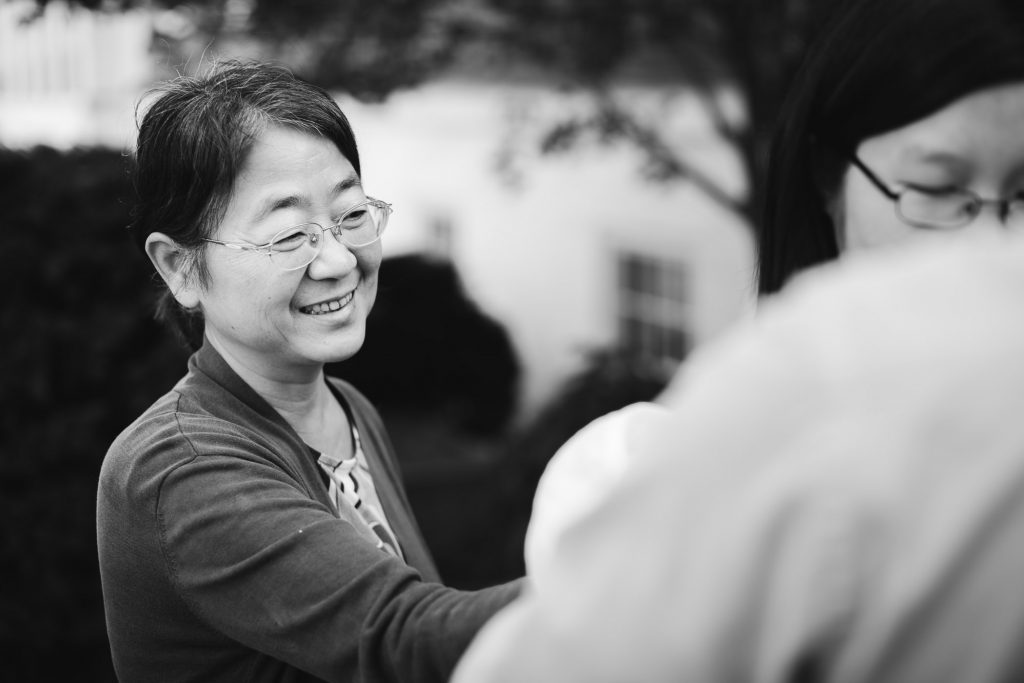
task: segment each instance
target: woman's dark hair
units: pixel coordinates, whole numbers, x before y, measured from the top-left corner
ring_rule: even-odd
[[[1024,0],[848,0],[840,1],[819,32],[789,90],[770,149],[766,189],[759,243],[759,290],[762,295],[776,292],[796,271],[838,257],[836,230],[826,209],[826,199],[836,193],[847,165],[846,156],[863,140],[910,124],[977,90],[1024,80]]]
[[[191,257],[190,274],[205,286],[208,274],[203,263],[204,238],[212,235],[226,208],[234,182],[256,138],[269,126],[282,126],[330,139],[360,175],[360,163],[355,139],[348,120],[329,93],[296,77],[285,68],[264,63],[231,61],[218,64],[203,76],[176,78],[152,90],[153,98],[140,123],[137,144],[130,170],[136,195],[131,229],[135,243],[142,251],[149,234],[161,231],[187,250]],[[202,342],[202,320],[198,311],[185,311],[167,290],[163,292],[157,306],[157,316],[172,325],[194,349]]]

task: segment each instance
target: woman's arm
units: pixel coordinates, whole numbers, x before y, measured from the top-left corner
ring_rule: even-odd
[[[174,585],[196,615],[217,630],[247,646],[330,681],[372,680],[444,681],[480,626],[519,591],[516,583],[475,592],[465,592],[422,581],[417,571],[374,547],[348,523],[335,517],[326,507],[310,499],[282,469],[243,454],[225,453],[196,456],[168,474],[161,485],[157,507],[163,552]]]

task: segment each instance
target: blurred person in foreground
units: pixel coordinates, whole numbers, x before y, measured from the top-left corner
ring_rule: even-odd
[[[965,234],[999,234],[1024,230],[1024,2],[1013,0],[838,0],[824,21],[789,90],[771,147],[759,250],[759,287],[763,302],[800,271],[857,254],[911,248]],[[651,402],[627,406],[605,421],[601,439],[589,438],[587,447],[564,448],[551,459],[538,487],[527,540],[527,567],[558,544],[562,530],[604,497],[630,463],[630,440],[661,407]],[[671,382],[678,386],[688,381],[687,361]]]
[[[202,77],[173,79],[162,87],[141,120],[133,173],[137,197],[132,233],[167,288],[162,307],[198,345],[182,380],[114,440],[101,469],[97,504],[99,557],[108,632],[116,672],[123,681],[444,681],[479,626],[517,593],[516,583],[476,592],[461,592],[442,585],[408,503],[388,437],[376,411],[353,386],[324,374],[324,364],[353,356],[363,344],[366,320],[375,298],[383,232],[392,207],[366,194],[355,139],[346,117],[327,93],[272,65],[236,62],[223,64]]]
[[[614,416],[599,419],[574,437],[565,449],[599,449],[626,440],[630,465],[604,495],[562,528],[556,543],[533,555],[524,593],[483,628],[455,672],[454,683],[595,683],[705,681],[899,683],[1024,681],[1024,542],[1024,236],[961,235],[937,244],[848,259],[801,276],[719,344],[695,351],[685,383],[669,389],[662,409],[630,422],[625,440]]]
[[[1009,0],[855,0],[839,3],[811,48],[792,87],[773,143],[759,257],[760,292],[783,298],[775,307],[765,295],[757,317],[731,342],[693,354],[659,404],[637,404],[600,419],[574,436],[552,460],[537,490],[526,550],[531,589],[472,649],[458,682],[500,680],[791,680],[1015,680],[1024,675],[1019,657],[1024,617],[1011,587],[1022,562],[1018,555],[1021,442],[1013,415],[1021,410],[1020,312],[1024,299],[1018,276],[1024,254],[1016,236],[1024,227],[1024,4]],[[789,296],[783,286],[803,270],[824,265],[837,273],[812,274]],[[994,242],[976,252],[951,243]],[[1018,242],[1001,255],[1004,238]]]

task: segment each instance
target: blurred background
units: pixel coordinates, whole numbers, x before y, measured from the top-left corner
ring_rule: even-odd
[[[153,84],[179,74],[193,74],[228,56],[280,62],[333,92],[357,131],[367,191],[396,207],[385,241],[380,291],[363,351],[331,371],[352,381],[377,404],[394,439],[415,510],[447,583],[470,589],[522,574],[522,544],[535,484],[551,455],[574,432],[598,416],[632,402],[653,398],[692,349],[717,337],[752,310],[755,220],[763,184],[763,156],[778,107],[824,0],[219,0],[196,2],[125,0],[0,0],[0,265],[3,345],[0,362],[0,642],[7,680],[52,680],[62,671],[81,681],[114,681],[106,642],[95,549],[95,491],[100,462],[112,438],[183,374],[187,351],[151,315],[157,289],[148,264],[126,237],[131,200],[125,162],[134,142],[136,106]]]

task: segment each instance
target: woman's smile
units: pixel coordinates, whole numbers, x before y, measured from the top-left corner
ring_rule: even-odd
[[[240,257],[227,248],[209,251],[207,261],[213,286],[197,293],[203,312],[206,332],[223,355],[246,359],[247,365],[281,376],[282,358],[288,359],[296,373],[305,373],[310,364],[333,362],[353,356],[364,343],[366,317],[373,305],[381,256],[380,241],[352,249],[328,234],[327,242],[303,271],[267,269],[266,256],[243,253]],[[256,138],[235,183],[231,199],[218,229],[220,234],[259,244],[283,225],[297,225],[317,219],[324,222],[366,199],[354,168],[331,141],[296,130],[271,125]]]
[[[355,290],[351,290],[348,294],[335,298],[325,300],[309,305],[300,307],[299,311],[304,314],[315,315],[322,315],[343,310],[352,302],[354,298]]]

